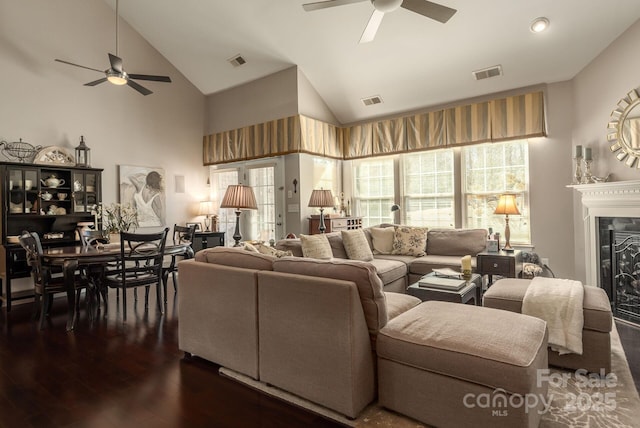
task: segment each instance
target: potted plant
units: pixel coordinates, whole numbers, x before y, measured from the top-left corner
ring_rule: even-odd
[[[107,205],[98,207],[98,214],[102,220],[102,226],[104,231],[109,234],[110,242],[119,242],[119,234],[122,232],[127,232],[138,227],[137,211],[130,205],[125,205],[118,203],[114,203]]]

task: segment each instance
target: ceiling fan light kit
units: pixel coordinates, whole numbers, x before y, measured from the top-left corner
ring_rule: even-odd
[[[373,6],[374,10],[363,32],[359,43],[365,43],[373,41],[374,38],[385,14],[396,10],[401,7],[426,17],[445,24],[458,10],[425,0],[369,0]],[[308,12],[333,7],[366,1],[367,0],[327,0],[318,2],[303,4],[303,9]]]
[[[55,58],[55,61],[69,65],[94,71],[104,73],[105,77],[85,84],[85,86],[95,86],[106,81],[118,86],[127,85],[143,95],[149,95],[153,92],[134,81],[133,79],[171,83],[170,77],[165,76],[134,74],[127,74],[123,69],[123,61],[118,55],[118,32],[119,10],[119,0],[116,0],[116,55],[109,53],[110,68],[104,71],[94,68],[84,66]]]

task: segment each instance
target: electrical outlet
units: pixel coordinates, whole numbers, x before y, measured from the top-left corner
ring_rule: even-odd
[[[549,266],[549,258],[541,258],[541,261],[543,265]]]

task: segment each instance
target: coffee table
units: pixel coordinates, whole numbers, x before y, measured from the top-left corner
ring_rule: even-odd
[[[419,298],[423,301],[434,300],[468,304],[473,300],[473,304],[477,306],[481,306],[482,276],[478,274],[472,274],[472,276],[465,286],[458,290],[450,290],[428,286],[429,279],[436,277],[436,273],[431,273],[424,276],[420,281],[428,285],[419,285],[419,281],[410,285],[407,290],[408,294]],[[465,282],[464,280],[460,279],[460,282]]]

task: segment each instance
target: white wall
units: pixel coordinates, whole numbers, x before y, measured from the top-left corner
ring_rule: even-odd
[[[609,46],[573,79],[573,145],[581,144],[592,148],[594,163],[593,173],[601,177],[612,172],[612,181],[636,180],[640,178],[640,169],[626,167],[623,162],[618,161],[610,151],[606,138],[608,133],[607,126],[612,112],[620,99],[624,97],[630,90],[640,87],[640,56],[636,53],[640,40],[640,22],[639,20]],[[582,280],[586,277],[582,211],[579,195],[575,191],[573,196],[574,222],[575,261],[577,278]]]
[[[2,0],[0,18],[0,68],[3,77],[0,81],[0,140],[16,141],[20,138],[34,145],[60,145],[73,151],[82,134],[91,150],[93,167],[103,168],[103,202],[108,203],[118,201],[117,164],[163,167],[166,174],[167,224],[180,223],[191,218],[193,204],[203,193],[206,180],[205,170],[202,166],[202,138],[204,127],[204,96],[140,36],[121,20],[119,56],[123,58],[125,70],[131,73],[169,75],[174,83],[139,82],[153,91],[151,95],[143,96],[127,86],[117,87],[107,83],[88,88],[82,84],[104,77],[99,73],[54,62],[54,57],[98,69],[108,69],[108,52],[115,53],[115,12],[103,0],[28,0],[16,1]],[[187,193],[175,194],[175,175],[184,175]]]

